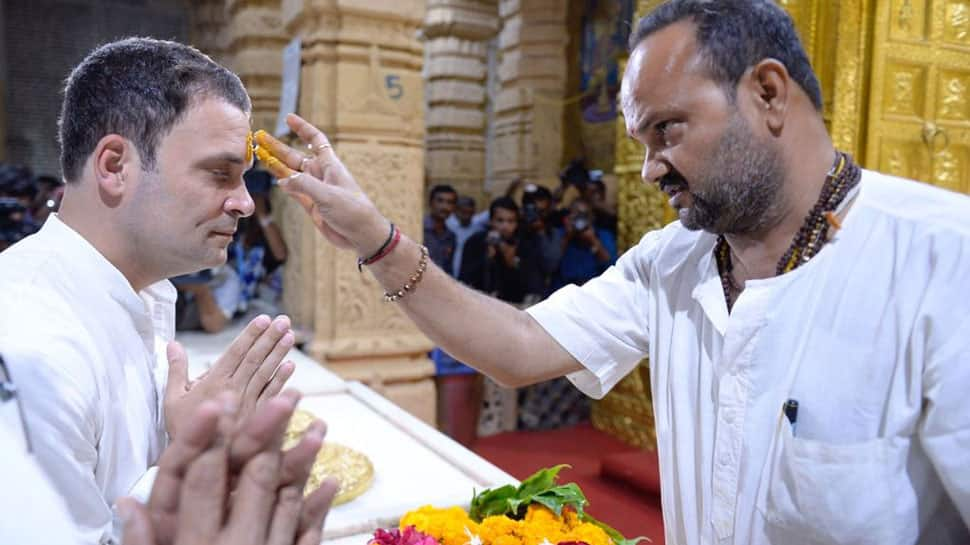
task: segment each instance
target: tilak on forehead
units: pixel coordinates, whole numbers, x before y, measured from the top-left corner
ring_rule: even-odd
[[[254,149],[256,156],[275,177],[280,178],[286,178],[294,175],[296,171],[288,167],[281,158],[286,151],[286,145],[281,142],[262,129],[252,135],[257,145]]]
[[[247,165],[251,165],[253,161],[254,149],[254,140],[253,133],[249,131],[246,138],[246,148],[244,154],[244,160]]]

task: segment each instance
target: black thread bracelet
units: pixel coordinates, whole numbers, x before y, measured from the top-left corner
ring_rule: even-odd
[[[362,266],[373,261],[376,257],[381,255],[392,241],[395,233],[395,225],[390,222],[390,231],[387,238],[380,248],[369,257],[365,259],[359,258],[357,261],[358,271],[362,273]]]

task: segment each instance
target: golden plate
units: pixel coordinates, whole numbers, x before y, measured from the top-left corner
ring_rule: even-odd
[[[303,494],[310,494],[318,488],[325,478],[332,476],[338,479],[340,483],[333,505],[339,505],[355,499],[368,489],[373,481],[373,465],[367,456],[346,446],[326,441],[318,453]],[[284,449],[288,449],[297,443],[316,417],[308,411],[297,409],[292,416],[284,437]]]

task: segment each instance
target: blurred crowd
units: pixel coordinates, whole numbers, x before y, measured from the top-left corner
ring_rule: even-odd
[[[605,271],[617,260],[617,215],[607,204],[607,189],[600,172],[586,169],[581,161],[574,161],[560,174],[560,185],[553,190],[541,185],[514,181],[505,193],[480,211],[473,197],[461,195],[450,185],[435,185],[430,189],[427,214],[424,220],[424,241],[433,262],[467,286],[522,308],[540,301],[558,289],[569,284],[581,285]],[[515,428],[526,429],[549,428],[576,423],[588,417],[589,401],[564,379],[540,384],[521,390],[512,398],[504,396],[475,372],[439,348],[431,352],[437,371],[439,426],[462,444],[470,444],[480,433]]]
[[[36,175],[26,167],[0,163],[0,251],[37,231],[51,213],[58,209],[63,191],[63,183],[56,177],[44,175]]]

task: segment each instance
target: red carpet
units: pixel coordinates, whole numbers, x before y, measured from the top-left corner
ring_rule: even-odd
[[[474,451],[518,479],[526,478],[540,468],[566,463],[573,467],[560,473],[561,482],[577,482],[589,500],[589,512],[629,537],[640,536],[649,537],[655,545],[664,543],[658,478],[655,453],[641,451],[587,424],[575,427],[560,430],[508,432],[480,439],[474,445]]]

